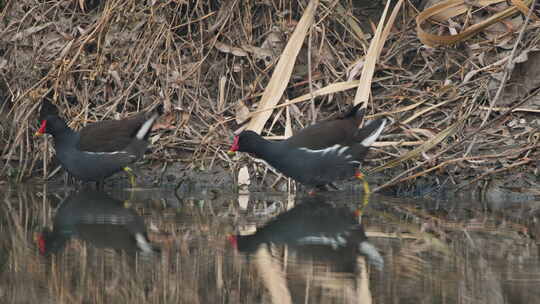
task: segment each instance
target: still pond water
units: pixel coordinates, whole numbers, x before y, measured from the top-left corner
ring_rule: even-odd
[[[203,189],[176,193],[171,190],[119,191],[82,191],[54,190],[39,188],[3,189],[0,216],[0,302],[11,303],[493,303],[540,303],[540,268],[538,236],[540,232],[540,201],[502,204],[461,199],[442,201],[401,199],[372,195],[367,206],[363,206],[361,193],[346,191],[311,197],[278,193],[253,193],[239,195],[231,192]]]

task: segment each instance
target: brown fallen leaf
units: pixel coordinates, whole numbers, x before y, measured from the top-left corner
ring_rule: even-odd
[[[175,124],[176,120],[176,114],[173,112],[171,112],[161,116],[155,124],[153,125],[152,130],[173,130],[177,128]],[[181,115],[180,124],[177,126],[180,127],[186,123],[189,118],[189,114],[188,114],[181,110],[180,117]],[[188,117],[184,117],[186,114]]]

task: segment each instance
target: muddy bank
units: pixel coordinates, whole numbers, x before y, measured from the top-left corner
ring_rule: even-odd
[[[538,176],[526,170],[517,173],[499,175],[495,178],[487,178],[480,181],[475,181],[475,176],[461,175],[455,175],[451,178],[445,174],[434,174],[422,176],[407,183],[400,183],[392,186],[384,187],[394,175],[399,174],[395,168],[373,174],[368,176],[369,186],[377,193],[405,198],[422,198],[438,200],[457,200],[464,199],[469,200],[488,201],[493,204],[503,204],[515,202],[538,201],[540,197]],[[224,167],[218,164],[208,168],[194,170],[181,163],[164,163],[160,162],[142,163],[132,167],[137,175],[137,188],[144,189],[160,188],[165,191],[190,192],[202,191],[209,197],[226,192],[236,193],[240,188],[249,190],[253,192],[279,192],[286,193],[290,187],[300,194],[305,194],[307,189],[302,186],[295,188],[294,182],[270,172],[265,172],[265,167],[257,167],[249,166],[250,178],[250,185],[238,185],[238,167],[248,164],[247,158],[231,167]],[[67,178],[67,174],[61,169],[53,178],[44,182],[42,178],[35,177],[28,181],[34,184],[46,183],[53,188],[93,187],[95,183],[78,183]],[[105,189],[122,191],[130,189],[129,179],[125,173],[119,173],[107,179],[105,183]],[[362,184],[358,180],[351,179],[336,184],[342,192],[363,192]]]

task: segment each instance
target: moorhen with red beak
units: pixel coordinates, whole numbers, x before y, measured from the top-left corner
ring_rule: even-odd
[[[335,181],[349,178],[355,176],[361,177],[358,168],[368,151],[370,146],[380,135],[386,123],[385,119],[370,120],[362,129],[358,128],[364,115],[364,110],[360,109],[360,105],[356,105],[343,116],[339,118],[320,122],[303,129],[293,136],[283,141],[273,141],[267,140],[251,130],[244,131],[235,137],[230,152],[246,152],[257,158],[262,159],[286,176],[306,185],[321,188]]]
[[[41,126],[36,135],[51,134],[54,138],[56,155],[63,168],[76,178],[85,181],[94,181],[98,182],[124,169],[130,175],[132,187],[135,183],[134,178],[128,165],[142,158],[147,148],[150,131],[159,114],[148,112],[138,114],[130,118],[119,120],[101,121],[90,124],[77,132],[68,127],[64,120],[50,109],[55,106],[45,101],[40,114]]]

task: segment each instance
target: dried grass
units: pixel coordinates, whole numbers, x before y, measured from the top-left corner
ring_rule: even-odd
[[[240,121],[269,108],[277,110],[256,128],[269,136],[282,136],[315,120],[323,119],[347,108],[355,98],[354,88],[367,84],[354,80],[367,64],[367,51],[373,29],[366,26],[379,20],[356,1],[321,1],[313,13],[313,25],[303,25],[301,38],[294,38],[293,34],[308,6],[308,1],[272,1],[260,2],[231,0],[223,2],[161,1],[142,2],[133,0],[87,1],[54,0],[36,3],[28,0],[0,2],[0,77],[2,173],[20,181],[43,171],[38,164],[44,159],[48,161],[50,146],[31,137],[38,126],[36,116],[41,98],[49,98],[61,108],[71,127],[79,128],[92,121],[124,117],[162,104],[166,112],[152,138],[153,146],[149,159],[164,162],[184,162],[187,169],[232,164],[226,153],[230,137],[239,127],[234,120]],[[501,104],[490,104],[505,68],[504,59],[511,55],[507,45],[516,45],[516,56],[526,50],[540,49],[540,26],[532,17],[520,39],[518,31],[507,31],[497,36],[488,31],[478,33],[457,46],[437,49],[424,47],[417,36],[414,18],[418,12],[406,1],[382,45],[368,93],[361,94],[362,102],[369,96],[368,117],[391,116],[396,122],[386,130],[371,157],[373,165],[383,166],[394,159],[396,168],[384,171],[395,176],[387,186],[409,181],[414,177],[430,174],[443,175],[454,183],[473,182],[480,173],[494,174],[498,172],[538,171],[540,128],[535,104],[520,96]],[[300,50],[296,58],[289,58],[290,77],[284,77],[269,106],[260,97],[265,95],[286,44],[293,40]],[[422,30],[442,33],[453,30],[459,22],[467,23],[465,15],[455,15],[449,26],[424,22]],[[482,9],[475,8],[473,18],[481,18]],[[538,91],[530,89],[529,96],[538,98]],[[491,162],[494,153],[502,158]]]

